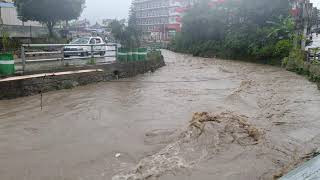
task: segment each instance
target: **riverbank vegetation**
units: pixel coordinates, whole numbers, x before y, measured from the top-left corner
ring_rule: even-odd
[[[320,62],[318,61],[313,61],[309,62],[305,61],[305,52],[299,49],[293,49],[290,53],[288,57],[284,58],[283,62],[282,63],[283,67],[290,71],[295,72],[299,74],[304,75],[308,77],[310,81],[315,82],[317,83],[319,91],[320,89]]]
[[[171,43],[170,48],[179,52],[191,53],[196,56],[215,56],[223,58],[260,60],[269,59],[281,59],[288,56],[293,44],[294,22],[290,17],[289,13],[290,5],[288,1],[270,0],[248,0],[244,1],[238,0],[229,0],[212,2],[204,0],[203,2],[190,9],[183,19],[183,26],[182,31]]]
[[[293,12],[290,1],[282,0],[224,0],[214,1],[204,0],[189,10],[184,16],[182,30],[170,43],[169,48],[174,51],[193,54],[194,56],[211,57],[216,57],[228,59],[248,60],[263,63],[282,65],[291,71],[294,71],[300,74],[305,74],[309,76],[311,80],[320,82],[320,66],[305,62],[306,58],[305,52],[301,50],[299,41],[303,40],[301,33],[297,33],[297,28],[302,28],[292,16]]]
[[[128,24],[127,26],[119,21],[117,20],[113,20],[110,24],[111,32],[114,38],[125,48],[131,49],[134,48],[139,48],[141,44],[140,40],[141,35],[141,31],[138,25],[137,26],[137,21],[136,16],[134,12],[131,12],[129,18]]]

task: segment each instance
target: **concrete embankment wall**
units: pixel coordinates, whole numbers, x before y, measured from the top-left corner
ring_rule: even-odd
[[[64,74],[62,73],[55,75],[52,74],[43,76],[24,78],[20,77],[20,79],[10,80],[0,79],[0,99],[10,99],[25,96],[35,95],[41,93],[62,89],[67,89],[72,88],[76,86],[85,85],[92,83],[114,80],[118,78],[122,78],[131,77],[136,75],[145,73],[149,71],[153,71],[165,65],[164,58],[159,58],[157,59],[151,59],[144,61],[139,61],[124,63],[118,63],[98,65],[90,66],[90,68],[86,67],[76,68],[71,68],[72,71]],[[91,71],[86,72],[78,70],[91,69]]]

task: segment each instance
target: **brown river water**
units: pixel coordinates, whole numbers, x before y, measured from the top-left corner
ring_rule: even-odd
[[[136,180],[140,179],[179,180],[210,180],[214,179],[239,180],[271,179],[281,169],[320,146],[320,93],[315,85],[303,77],[277,67],[234,61],[199,58],[167,51],[162,51],[167,65],[155,72],[113,82],[107,82],[43,94],[43,110],[40,109],[40,96],[36,96],[0,101],[0,180]],[[209,114],[199,113],[193,117],[194,112],[209,112]]]

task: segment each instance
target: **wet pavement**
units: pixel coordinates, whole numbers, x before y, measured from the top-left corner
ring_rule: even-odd
[[[91,56],[85,57],[74,56],[65,58],[63,62],[61,59],[61,55],[44,56],[34,57],[27,57],[27,62],[25,67],[25,71],[28,72],[32,72],[47,71],[64,68],[68,66],[84,66],[92,64],[92,63],[97,64],[105,64],[114,63],[116,60],[115,55],[116,57],[116,53],[110,50],[112,50],[114,49],[108,49],[109,51],[106,52],[104,58],[99,55],[94,55],[95,59],[94,61],[91,61]],[[15,62],[15,68],[17,72],[18,72],[22,71],[23,67],[21,60],[22,59],[16,59]],[[41,61],[38,60],[40,59]]]
[[[178,180],[195,179],[201,180],[214,179],[270,179],[276,171],[292,161],[319,146],[320,142],[320,93],[315,85],[303,77],[277,67],[225,60],[197,58],[167,51],[163,51],[167,66],[160,69],[155,72],[113,82],[107,82],[43,94],[43,111],[40,107],[40,95],[36,96],[0,101],[0,179],[7,180],[62,180],[139,179],[143,176],[130,175],[146,172],[150,173],[144,179]],[[190,144],[180,136],[187,128],[194,112],[204,112],[225,112],[246,117],[247,121],[262,131],[264,135],[259,144],[243,146],[232,142],[219,144],[211,148],[215,151],[210,153],[196,147],[199,142]],[[154,159],[164,154],[168,157],[178,157],[183,160],[180,164],[167,163],[168,160]],[[190,157],[184,154],[172,152],[171,147],[187,152],[202,152]],[[209,145],[201,142],[211,138],[207,134],[200,142],[200,147]],[[166,168],[158,168],[160,163]]]

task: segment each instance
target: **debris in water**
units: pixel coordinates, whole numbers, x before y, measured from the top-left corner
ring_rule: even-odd
[[[122,155],[119,153],[118,153],[114,156],[117,158],[118,158]]]
[[[280,122],[273,122],[274,125],[278,126],[288,124],[286,122],[282,122],[278,121]]]
[[[178,135],[175,140],[157,153],[153,155],[146,157],[139,162],[137,166],[132,169],[114,176],[111,180],[138,180],[158,177],[166,173],[191,168],[196,164],[209,158],[221,151],[228,149],[232,144],[241,147],[256,145],[262,140],[263,135],[262,131],[258,129],[249,123],[246,116],[236,114],[232,112],[216,113],[200,112],[202,113],[195,113],[187,129]]]

